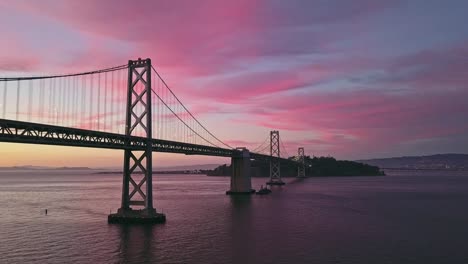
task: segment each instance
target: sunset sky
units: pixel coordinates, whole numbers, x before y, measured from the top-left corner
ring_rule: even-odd
[[[308,155],[330,155],[342,159],[352,159],[445,153],[468,153],[468,0],[435,1],[431,0],[395,1],[360,0],[260,1],[245,0],[227,1],[138,1],[44,0],[38,1],[0,0],[0,77],[20,72],[25,74],[77,72],[124,64],[130,59],[149,58],[178,96],[215,135],[234,146],[254,146],[262,143],[271,129],[278,129],[289,153],[295,153],[298,146],[304,146]],[[80,166],[104,167],[121,165],[123,153],[118,151],[0,143],[0,166],[23,165]],[[230,162],[224,158],[198,157],[156,153],[155,166]]]

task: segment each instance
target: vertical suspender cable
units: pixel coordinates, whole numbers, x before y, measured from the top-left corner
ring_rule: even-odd
[[[50,125],[53,121],[53,108],[52,99],[53,93],[51,85],[51,80],[49,80],[49,86],[47,90],[49,91],[48,102],[48,121]]]
[[[97,116],[96,120],[97,124],[97,129],[99,132],[100,128],[100,99],[101,101],[100,94],[101,87],[100,80],[101,80],[100,73],[96,74],[98,75],[97,94]]]
[[[20,82],[18,79],[17,84],[17,96],[16,100],[17,98],[16,105],[16,120],[19,120],[20,102]]]
[[[62,110],[61,115],[62,113],[61,121],[62,119],[62,126],[66,126],[67,124],[67,119],[66,112],[67,102],[68,84],[68,78],[62,78],[63,85],[62,86],[63,93]]]
[[[127,105],[126,103],[125,96],[127,89],[122,90],[120,87],[119,92],[119,115],[120,113],[119,117],[122,118],[122,114],[125,117],[126,115],[126,114],[125,110],[121,110]],[[120,80],[119,82],[121,85],[125,83],[125,76],[124,72],[120,72]],[[126,133],[125,124],[125,120],[126,119],[124,118],[122,135],[123,134]],[[122,127],[122,126],[121,124],[119,127],[119,131]],[[118,121],[122,124],[121,120]]]
[[[59,125],[60,120],[59,116],[60,112],[61,100],[61,79],[59,78],[55,79],[54,77],[55,82],[56,94],[57,94],[55,104],[55,112],[56,124],[54,125]]]
[[[71,91],[70,89],[71,85],[71,81],[72,81],[71,77],[67,77],[67,81],[66,90],[65,89],[66,96],[65,113],[66,126],[69,126],[70,124],[70,119],[71,121],[70,114],[70,97]]]
[[[81,127],[83,128],[87,122],[87,108],[88,108],[86,103],[87,97],[87,75],[83,75],[85,76],[82,76],[82,88],[81,86],[82,93],[82,97],[81,110],[82,118],[80,119],[81,123]]]
[[[2,118],[5,119],[6,115],[6,105],[7,99],[6,101],[7,93],[7,82],[4,82],[4,86],[3,89],[4,87],[3,96],[3,101],[2,108],[3,106]]]
[[[81,99],[80,116],[81,114],[80,119],[81,125],[82,127],[85,122],[84,121],[86,118],[86,75],[83,75],[81,78],[81,94],[82,94]]]
[[[111,132],[115,132],[112,130],[114,125],[113,121],[114,117],[114,99],[115,101],[114,94],[114,88],[115,90],[114,83],[114,73],[112,70],[111,75],[111,97],[110,101],[111,105],[110,109],[111,108],[110,112],[111,116],[110,126]]]
[[[58,78],[60,79],[57,79],[58,97],[57,104],[57,109],[56,113],[57,119],[57,125],[60,125],[62,120],[61,121],[62,107],[62,101],[63,97],[62,92],[63,88],[62,83],[62,78]]]
[[[50,108],[49,113],[50,111],[50,116],[49,120],[50,124],[54,124],[54,123],[56,120],[56,111],[57,113],[56,106],[56,95],[57,97],[56,90],[56,80],[57,79],[53,78],[49,80],[49,89],[47,90],[50,90],[49,98],[50,102]]]
[[[163,134],[165,139],[168,139],[167,134],[167,129],[168,125],[167,118],[168,114],[167,107],[168,106],[164,107],[164,125],[163,123],[164,132]],[[167,94],[165,90],[163,88],[163,98],[162,102],[164,103],[167,102]]]
[[[68,106],[68,98],[69,82],[69,78],[63,78],[64,84],[63,90],[64,90],[63,110],[62,117],[64,126],[68,126],[67,108]]]
[[[75,85],[75,99],[74,97],[75,104],[74,111],[75,115],[74,119],[75,125],[76,127],[79,122],[80,122],[79,115],[79,109],[78,105],[79,99],[80,99],[82,94],[80,93],[81,89],[79,89],[80,77],[76,76]]]
[[[94,92],[93,85],[94,77],[92,73],[90,76],[90,83],[89,90],[90,94],[89,101],[90,108],[89,118],[89,125],[90,125],[89,129],[92,130],[94,126],[93,107],[93,98]]]
[[[157,136],[160,140],[161,138],[161,104],[159,100],[157,100],[157,106],[158,110],[157,117],[157,129],[158,133]],[[160,94],[160,83],[159,78],[157,79],[158,85],[158,94]]]
[[[127,89],[123,90],[123,86],[125,82],[125,75],[123,72],[119,72],[117,78],[117,86],[118,88],[116,92],[117,92],[117,107],[116,111],[117,115],[117,119],[116,122],[118,131],[123,134],[125,133],[125,126],[126,110],[122,110],[126,108],[126,101],[122,94],[122,93],[126,94],[126,90]],[[122,120],[122,116],[123,118],[123,123]],[[123,126],[123,130],[122,129]]]
[[[152,110],[152,116],[149,118],[151,118],[152,128],[152,133],[151,138],[154,138],[155,130],[155,121],[154,119],[155,109],[154,107],[155,97],[153,93],[149,93],[151,94],[151,104],[150,106]],[[150,82],[151,82],[151,87],[153,88],[154,86],[155,78],[154,74],[152,74]]]
[[[41,80],[40,85],[39,105],[40,109],[40,122],[44,122],[44,89],[45,81],[43,80]]]
[[[33,82],[32,80],[29,80],[28,91],[28,119],[29,123],[31,120],[32,110],[32,106],[33,90],[32,88]]]
[[[65,91],[64,82],[64,78],[60,78],[60,83],[59,87],[60,91],[60,100],[59,109],[60,109],[58,113],[59,117],[59,125],[63,125],[63,116],[64,112],[63,108],[64,104],[64,89]]]
[[[106,129],[107,125],[107,114],[108,116],[107,110],[108,92],[108,88],[107,71],[104,76],[104,84],[105,88],[104,93],[104,126],[103,125],[104,130]]]
[[[73,85],[72,102],[72,108],[71,112],[72,116],[72,123],[71,121],[72,126],[75,126],[76,124],[76,117],[77,119],[76,112],[77,112],[76,105],[76,101],[78,100],[77,89],[77,81],[78,79],[75,75],[73,78]]]

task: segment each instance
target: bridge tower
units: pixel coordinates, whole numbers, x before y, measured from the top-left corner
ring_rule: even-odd
[[[126,118],[125,134],[127,137],[134,136],[146,137],[146,144],[143,149],[139,146],[133,146],[126,142],[124,154],[123,182],[121,207],[116,214],[109,215],[108,220],[109,223],[124,223],[139,222],[152,223],[165,222],[165,215],[157,213],[153,205],[152,172],[152,122],[151,95],[152,91],[151,84],[151,59],[143,60],[139,59],[135,61],[130,60],[128,63],[128,72],[127,95]],[[138,207],[143,208],[138,210],[132,207]]]
[[[280,140],[279,131],[270,131],[270,181],[266,183],[269,185],[284,185],[285,183],[281,180],[280,169]]]
[[[300,178],[305,178],[305,160],[304,149],[303,147],[299,147],[298,150],[298,173],[297,177]]]

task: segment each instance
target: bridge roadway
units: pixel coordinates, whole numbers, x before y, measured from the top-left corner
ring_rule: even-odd
[[[145,150],[147,139],[143,137],[131,136],[127,136],[119,134],[66,127],[56,126],[4,119],[0,119],[0,142],[53,145],[114,149],[120,149]],[[187,143],[157,139],[151,139],[153,152],[177,153],[189,155],[204,155],[211,156],[232,157],[241,153],[235,149],[230,149]],[[251,158],[260,161],[268,161],[277,157],[256,153],[250,153]],[[296,162],[281,157],[281,161]]]

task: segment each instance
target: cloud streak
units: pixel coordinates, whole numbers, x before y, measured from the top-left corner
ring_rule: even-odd
[[[450,151],[456,140],[465,146],[467,142],[458,140],[468,129],[464,120],[468,110],[466,99],[468,92],[468,31],[460,30],[456,38],[447,37],[439,43],[437,31],[424,42],[393,33],[398,23],[390,25],[387,18],[402,24],[412,24],[412,18],[402,15],[410,13],[421,19],[439,11],[421,1],[414,4],[417,9],[398,1],[251,1],[222,2],[218,1],[141,1],[136,5],[123,1],[32,1],[13,1],[2,3],[2,13],[14,12],[17,19],[2,15],[4,24],[15,23],[25,32],[5,31],[7,41],[0,42],[0,71],[87,70],[102,66],[119,65],[132,58],[151,57],[156,67],[179,97],[222,138],[227,137],[233,145],[253,146],[263,138],[264,129],[281,129],[285,136],[297,137],[297,140],[284,138],[294,145],[306,145],[322,154],[330,154],[348,158],[359,158],[378,155],[395,155],[418,152],[417,148],[432,152]],[[459,29],[449,17],[458,6],[450,3],[442,16],[444,23],[428,19],[423,27]],[[31,31],[54,31],[48,39],[29,39]],[[243,135],[233,132],[240,125],[254,132]],[[378,42],[387,33],[399,44]],[[458,21],[468,22],[466,17],[457,17]],[[408,150],[408,143],[416,149]]]

